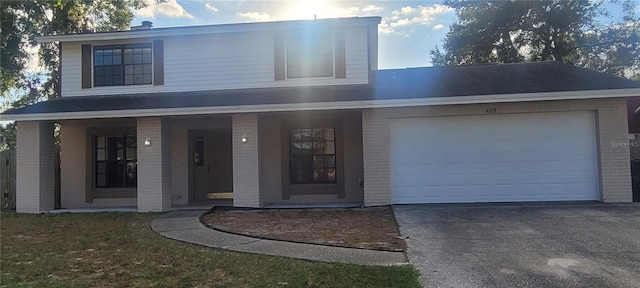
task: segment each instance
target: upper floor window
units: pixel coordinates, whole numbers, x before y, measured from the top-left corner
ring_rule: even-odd
[[[108,86],[131,85],[152,84],[152,47],[150,42],[144,44],[124,45],[100,46],[94,47],[94,86]]]
[[[332,33],[311,33],[309,34],[294,34],[287,37],[286,44],[286,72],[287,78],[325,77],[334,77],[334,38]]]

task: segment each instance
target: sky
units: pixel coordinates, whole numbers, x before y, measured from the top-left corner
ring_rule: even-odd
[[[441,4],[443,1],[341,1],[319,0],[264,0],[260,1],[252,0],[225,1],[213,0],[165,0],[159,4],[154,0],[145,0],[149,6],[136,12],[132,25],[139,25],[143,20],[152,21],[154,28],[184,26],[273,21],[346,17],[381,16],[383,22],[378,26],[379,38],[379,69],[430,66],[429,50],[441,45],[450,25],[456,18],[454,10]]]

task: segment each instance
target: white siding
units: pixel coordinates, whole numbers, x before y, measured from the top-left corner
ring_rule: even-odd
[[[274,80],[274,46],[272,33],[240,33],[197,35],[164,38],[164,59],[165,85],[150,85],[98,87],[87,89],[81,89],[81,44],[104,45],[126,43],[136,43],[130,41],[85,43],[75,42],[64,43],[62,50],[62,96],[110,95],[138,93],[173,92],[206,90],[306,86],[315,85],[364,84],[368,83],[367,30],[366,26],[345,28],[345,46],[347,77],[343,79],[329,78]],[[151,42],[153,39],[139,39],[138,42]]]
[[[368,41],[367,32],[368,31],[366,27],[359,27],[357,28],[347,29],[345,32],[345,45],[346,67],[347,77],[342,84],[352,83],[356,83],[360,84],[368,82],[369,69],[367,41]],[[333,79],[331,80],[335,81],[337,80]]]

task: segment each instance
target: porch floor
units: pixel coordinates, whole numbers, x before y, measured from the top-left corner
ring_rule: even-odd
[[[215,199],[217,200],[212,200],[193,202],[190,203],[185,205],[173,205],[171,210],[201,210],[206,209],[210,210],[211,209],[215,206],[233,206],[233,200],[231,199]]]
[[[127,206],[125,207],[102,207],[80,208],[76,208],[66,209],[68,208],[50,210],[46,212],[54,214],[63,213],[93,213],[116,212],[138,212],[137,206]]]
[[[285,203],[287,204],[279,203],[266,203],[263,208],[272,209],[276,209],[293,208],[297,209],[306,208],[351,208],[362,207],[363,205],[362,203],[358,203],[354,202],[355,203]]]

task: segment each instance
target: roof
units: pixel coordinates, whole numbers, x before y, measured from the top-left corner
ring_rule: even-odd
[[[110,32],[100,32],[60,35],[53,35],[39,36],[35,38],[38,43],[77,41],[93,41],[125,39],[134,39],[152,37],[177,36],[204,34],[231,33],[232,32],[256,32],[289,29],[302,29],[309,26],[320,27],[350,26],[367,25],[378,25],[381,21],[381,17],[374,17],[326,18],[328,19],[306,20],[280,21],[224,24],[174,27],[133,30]]]
[[[382,70],[377,72],[377,77],[382,80],[378,84],[379,88],[393,87],[393,89],[405,89],[409,97],[441,97],[507,94],[578,91],[640,88],[640,83],[611,75],[555,61],[544,61],[546,62],[457,66],[414,68],[399,70]]]
[[[324,109],[357,109],[383,107],[504,102],[637,96],[640,95],[640,83],[558,62],[540,62],[536,63],[412,68],[374,71],[373,85],[354,85],[223,90],[98,96],[62,97],[2,113],[2,118],[17,119],[33,116],[37,119],[62,119],[108,117],[125,117],[222,113],[281,111]]]
[[[298,88],[269,88],[179,92],[99,96],[64,97],[42,102],[19,109],[5,112],[2,114],[48,113],[86,111],[124,110],[174,108],[255,105],[292,103],[310,103],[327,101],[332,102],[358,98],[362,95],[369,95],[372,88],[368,85],[346,85],[342,86],[323,86],[302,89]]]

